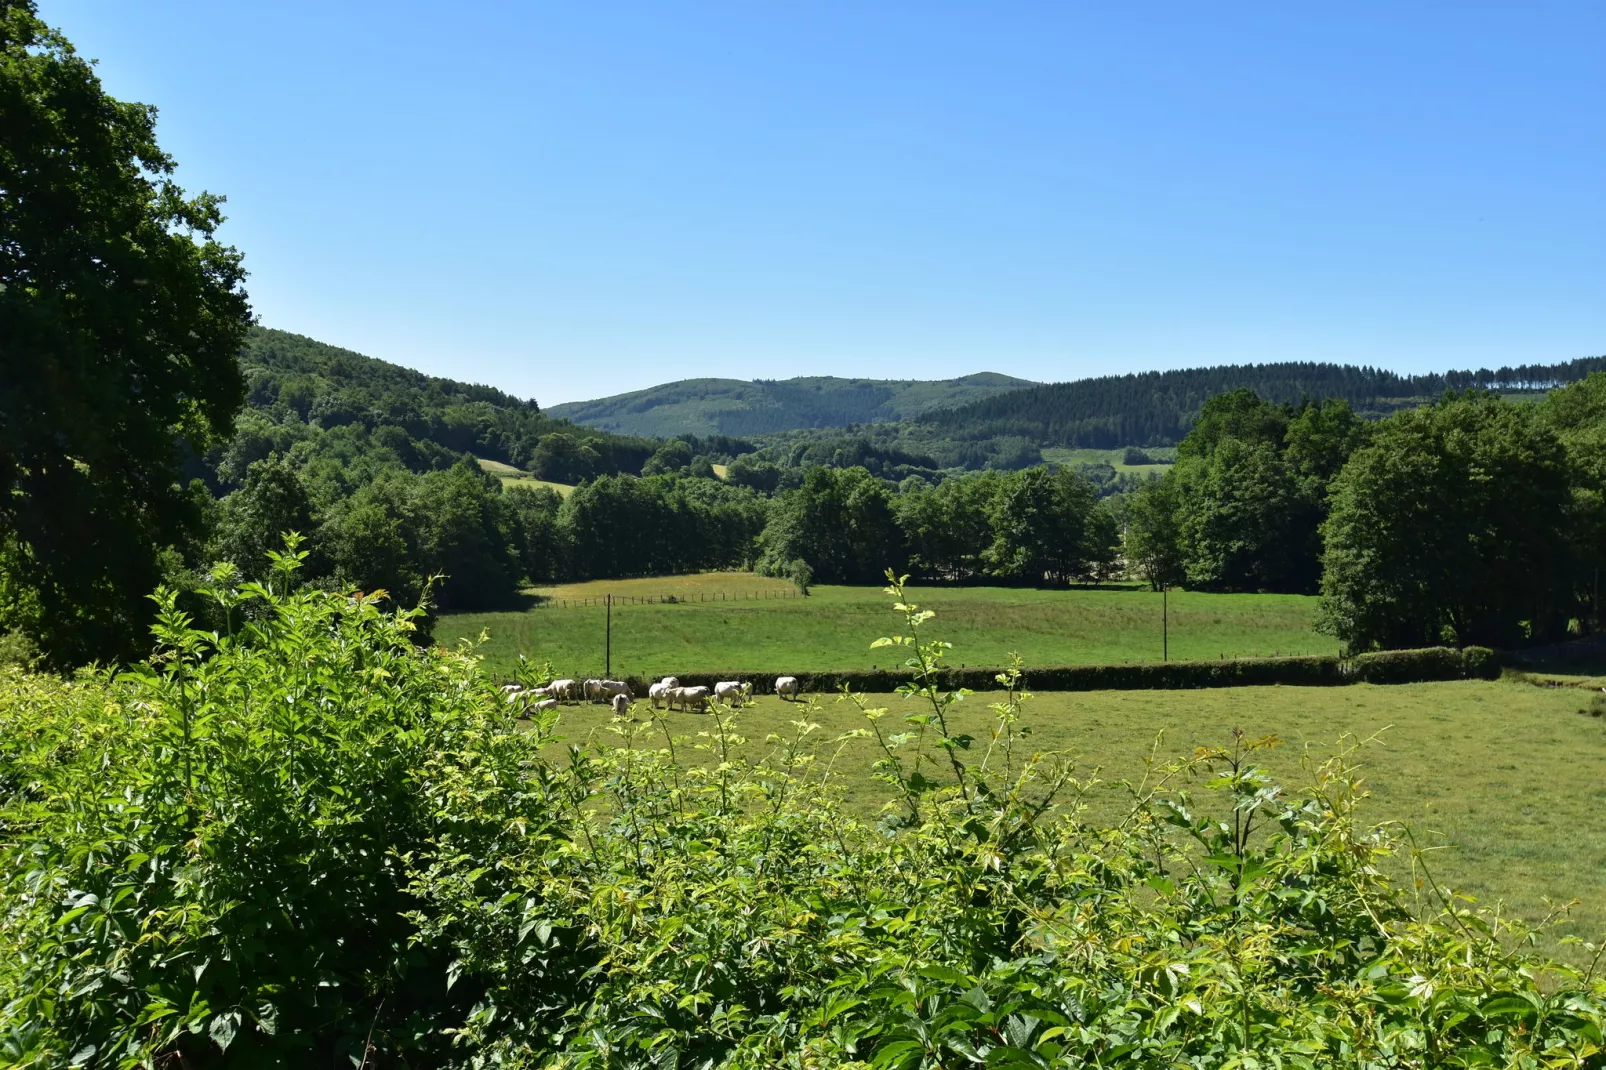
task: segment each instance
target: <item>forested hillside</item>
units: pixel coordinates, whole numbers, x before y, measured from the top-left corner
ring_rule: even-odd
[[[902,420],[939,408],[966,404],[1031,386],[1029,381],[986,371],[955,379],[934,381],[849,379],[825,376],[779,380],[687,379],[603,399],[552,406],[550,414],[592,427],[629,434],[669,437],[681,435],[758,435],[798,429],[835,427]]]
[[[1310,362],[1228,366],[1139,373],[1036,386],[920,416],[911,437],[942,440],[979,441],[1005,436],[1028,439],[1040,446],[1110,448],[1129,445],[1172,445],[1182,440],[1207,398],[1246,387],[1273,403],[1296,403],[1304,399],[1345,399],[1360,415],[1377,415],[1454,390],[1474,387],[1504,392],[1542,391],[1583,379],[1592,371],[1606,370],[1606,357],[1590,357],[1552,365],[1528,365],[1407,377],[1377,368]]]
[[[568,457],[557,459],[565,470],[541,477],[569,483],[583,476],[625,471],[637,472],[660,443],[573,428],[565,421],[542,413],[534,399],[520,399],[493,387],[439,378],[288,332],[255,326],[240,361],[248,382],[247,408],[276,424],[299,422],[326,429],[361,424],[407,460],[445,459],[448,464],[465,452],[523,468],[535,461],[541,436],[569,432],[594,455],[580,472]],[[242,428],[255,424],[249,415],[243,418]]]

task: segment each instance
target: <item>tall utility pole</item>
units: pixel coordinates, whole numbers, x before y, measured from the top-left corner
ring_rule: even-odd
[[[611,593],[606,596],[606,628],[605,651],[605,678],[611,678],[611,612],[612,598]]]
[[[1168,604],[1167,600],[1168,586],[1162,584],[1162,661],[1168,661]]]

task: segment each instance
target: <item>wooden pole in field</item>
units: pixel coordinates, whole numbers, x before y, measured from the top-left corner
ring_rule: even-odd
[[[1162,585],[1162,662],[1168,661],[1168,605],[1167,601],[1168,585]]]
[[[605,678],[611,678],[611,612],[612,598],[611,593],[606,596],[606,628],[605,651]]]

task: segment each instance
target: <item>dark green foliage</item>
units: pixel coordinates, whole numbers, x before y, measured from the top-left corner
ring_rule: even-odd
[[[294,467],[276,454],[250,465],[242,487],[224,498],[219,504],[214,521],[216,559],[232,563],[250,578],[260,578],[268,565],[268,553],[281,547],[284,534],[293,532],[309,537],[317,527],[311,500]],[[352,560],[361,556],[361,548],[353,545]],[[381,543],[374,548],[383,557],[385,548]]]
[[[1499,659],[1489,648],[1471,647],[1375,652],[1348,659],[1323,655],[1108,665],[1033,666],[1021,671],[1022,685],[1040,691],[1167,690],[1254,686],[1335,686],[1353,683],[1395,684],[1467,679],[1494,679],[1500,675]],[[832,693],[844,688],[867,694],[893,693],[904,682],[905,674],[894,670],[845,670],[827,673],[795,674],[806,693]],[[945,689],[991,690],[1003,667],[944,668],[937,677]],[[683,686],[711,686],[721,680],[741,679],[750,682],[757,693],[772,692],[777,673],[683,672],[677,676]],[[653,680],[631,679],[632,686],[642,695]]]
[[[1189,587],[1203,590],[1304,592],[1316,589],[1320,545],[1317,532],[1321,516],[1318,503],[1306,496],[1276,444],[1227,436],[1207,455],[1183,458],[1166,478],[1175,480],[1179,505],[1177,527],[1183,568]]]
[[[1552,393],[1539,408],[1538,418],[1542,425],[1554,432],[1566,448],[1573,467],[1573,499],[1571,505],[1569,584],[1581,618],[1597,633],[1604,625],[1602,575],[1606,570],[1606,372],[1597,372],[1580,382]]]
[[[519,399],[492,387],[438,378],[284,331],[253,327],[240,363],[250,383],[249,406],[273,424],[299,423],[326,430],[358,428],[416,472],[449,466],[464,453],[532,470],[540,478],[569,484],[604,473],[637,472],[659,444],[580,428],[542,414],[534,401]],[[310,437],[306,429],[294,428],[299,437]]]
[[[1071,472],[1030,469],[1004,482],[993,504],[993,543],[984,553],[991,575],[1007,582],[1058,585],[1091,573],[1095,553],[1091,545],[1091,520],[1096,498],[1091,484]]]
[[[769,521],[762,534],[762,554],[758,569],[765,575],[785,576],[794,560],[803,559],[812,567],[815,583],[871,583],[889,567],[903,567],[906,553],[892,506],[892,495],[887,486],[862,467],[844,469],[810,468],[800,488],[777,499],[771,510]]]
[[[1565,451],[1555,434],[1538,422],[1532,407],[1511,404],[1491,395],[1464,395],[1396,416],[1378,428],[1370,445],[1355,454],[1332,486],[1332,512],[1324,527],[1323,627],[1356,649],[1432,646],[1440,642],[1505,646],[1562,638],[1573,607],[1568,577],[1571,471]]]
[[[1496,653],[1485,647],[1470,646],[1459,649],[1442,647],[1413,650],[1399,650],[1368,652],[1349,659],[1346,668],[1347,675],[1355,681],[1379,684],[1391,684],[1462,679],[1497,679],[1502,671]]]
[[[1124,546],[1129,573],[1148,582],[1155,590],[1182,584],[1185,580],[1183,543],[1180,525],[1180,492],[1176,479],[1166,478],[1148,482],[1126,500],[1127,525]]]
[[[930,435],[947,440],[981,441],[1001,435],[1020,435],[1042,446],[1117,448],[1129,445],[1170,445],[1182,441],[1207,399],[1245,389],[1275,404],[1296,404],[1305,399],[1343,399],[1358,411],[1377,413],[1443,394],[1447,389],[1542,390],[1578,380],[1595,371],[1606,370],[1606,356],[1551,364],[1403,377],[1380,369],[1308,362],[1216,367],[1132,374],[1031,387],[927,415],[914,422]]]
[[[605,477],[576,488],[557,514],[570,552],[567,575],[579,578],[660,575],[727,567],[750,567],[756,551],[756,541],[764,525],[764,503],[749,489],[726,486],[710,479],[617,476]]]
[[[108,97],[89,63],[36,17],[33,3],[11,0],[0,7],[0,415],[0,632],[20,627],[59,666],[127,655],[138,648],[151,615],[145,596],[160,579],[163,547],[189,544],[199,533],[202,515],[179,474],[184,451],[202,452],[228,433],[245,391],[235,356],[250,322],[240,255],[213,238],[222,218],[220,197],[187,194],[172,180],[175,164],[155,142],[155,108]]]
[[[1326,512],[1329,483],[1353,450],[1365,439],[1364,426],[1345,401],[1306,402],[1297,407],[1273,404],[1246,388],[1207,400],[1198,423],[1178,448],[1178,462],[1165,476],[1138,489],[1128,507],[1127,557],[1141,576],[1156,586],[1182,583],[1201,590],[1311,592],[1318,586],[1321,545],[1319,529]]]

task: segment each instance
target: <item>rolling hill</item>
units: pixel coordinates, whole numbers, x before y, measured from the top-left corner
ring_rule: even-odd
[[[688,379],[601,399],[555,405],[545,411],[553,417],[620,434],[668,437],[681,434],[758,435],[799,429],[841,427],[856,424],[896,422],[936,410],[981,401],[1038,384],[996,373],[984,372],[953,379],[936,381],[848,379],[826,376],[782,380]]]
[[[1022,438],[1043,447],[1108,448],[1130,445],[1174,445],[1186,434],[1204,401],[1214,395],[1246,387],[1277,403],[1297,403],[1303,399],[1343,398],[1362,414],[1377,415],[1434,398],[1449,390],[1478,388],[1518,394],[1536,394],[1581,379],[1593,371],[1606,370],[1606,357],[1589,357],[1553,364],[1405,375],[1370,367],[1310,362],[1290,362],[1153,371],[1034,386],[1018,391],[931,411],[910,422],[914,439],[976,441],[1004,436]]]

